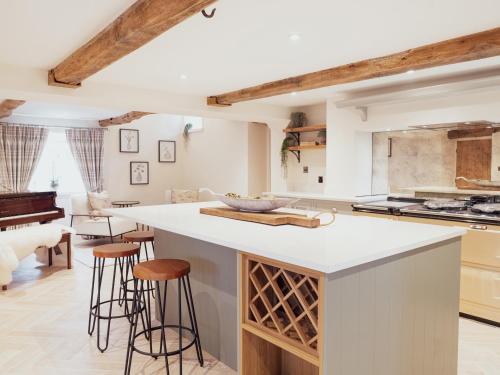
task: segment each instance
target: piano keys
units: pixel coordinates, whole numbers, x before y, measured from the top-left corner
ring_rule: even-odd
[[[0,194],[0,229],[5,231],[6,227],[37,222],[41,224],[47,223],[51,221],[65,217],[64,209],[56,206],[56,198],[57,194],[54,190],[49,192],[8,193],[4,194]]]

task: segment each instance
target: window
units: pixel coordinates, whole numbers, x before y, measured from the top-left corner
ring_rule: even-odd
[[[184,116],[184,125],[191,124],[192,126],[190,130],[188,131],[191,132],[202,131],[203,129],[203,120],[201,117],[189,116]]]
[[[56,190],[60,193],[81,193],[86,192],[77,164],[72,155],[63,129],[51,129],[49,133],[47,141],[43,150],[38,164],[31,179],[29,186],[29,191],[41,191]]]

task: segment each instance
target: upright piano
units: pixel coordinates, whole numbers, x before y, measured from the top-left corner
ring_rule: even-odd
[[[42,224],[65,217],[64,209],[56,206],[56,198],[57,194],[54,190],[49,192],[37,192],[0,194],[0,229],[4,230],[8,227],[18,225],[38,222]]]

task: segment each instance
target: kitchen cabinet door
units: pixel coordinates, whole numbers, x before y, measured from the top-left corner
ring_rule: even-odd
[[[465,262],[469,265],[474,265],[496,271],[500,271],[500,227],[492,225],[480,225],[442,220],[419,218],[415,218],[402,216],[399,220],[404,221],[450,226],[460,226],[468,229],[468,233],[463,237],[462,248],[462,262]]]
[[[460,311],[464,313],[480,317],[494,321],[500,322],[500,273],[474,267],[464,266],[463,264],[461,271]]]

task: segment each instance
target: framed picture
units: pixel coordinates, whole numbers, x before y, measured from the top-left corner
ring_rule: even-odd
[[[161,162],[170,163],[174,163],[176,160],[176,142],[174,141],[160,140],[158,142],[158,161]]]
[[[139,153],[139,130],[133,129],[120,129],[119,135],[120,137],[120,152],[129,153]]]
[[[149,184],[149,162],[137,161],[131,161],[130,164],[130,185],[144,185]]]

